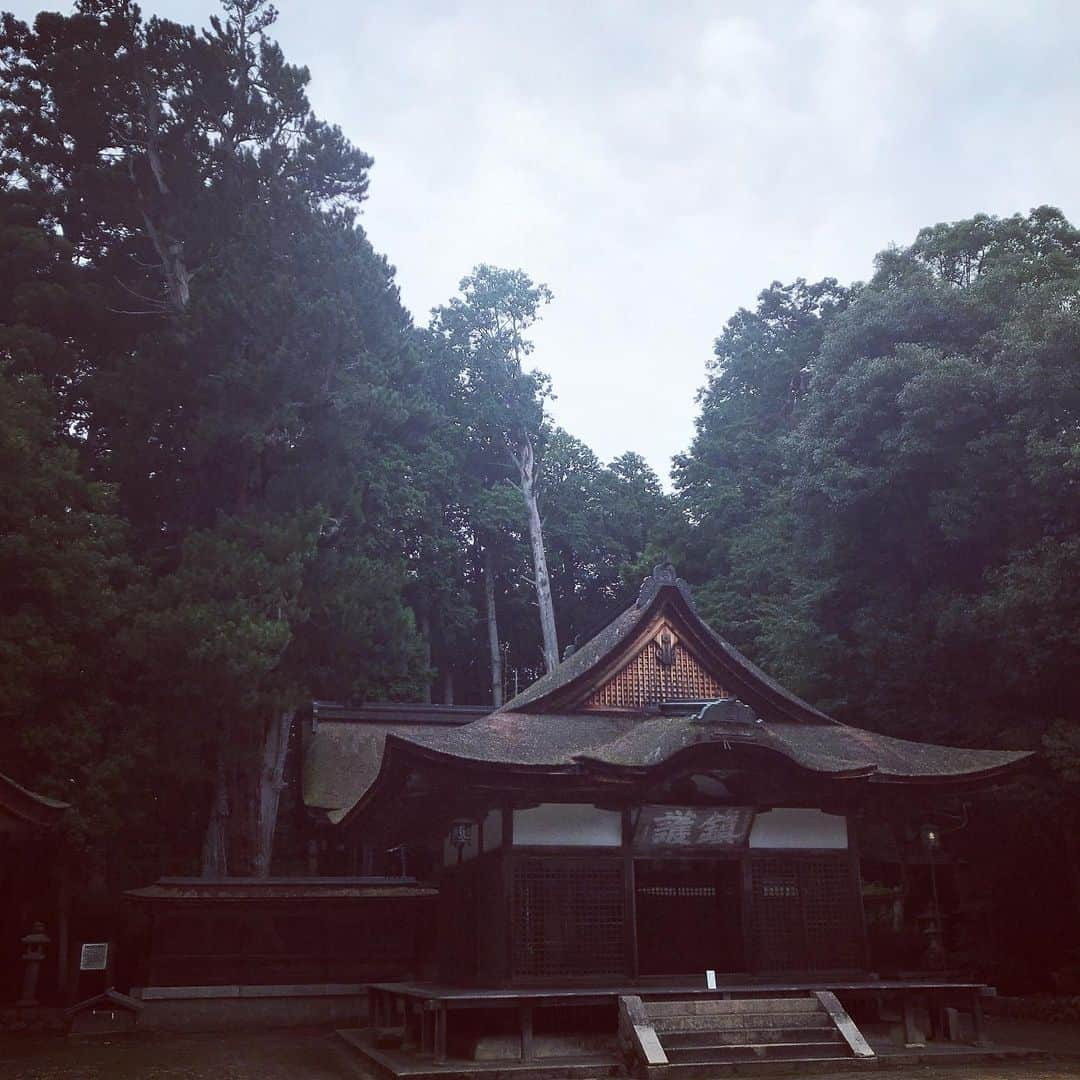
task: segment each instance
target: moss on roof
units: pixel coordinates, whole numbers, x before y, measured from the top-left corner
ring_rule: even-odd
[[[309,743],[304,765],[304,800],[309,807],[325,811],[328,821],[339,821],[352,810],[377,779],[389,734],[395,735],[394,753],[437,754],[456,761],[586,773],[597,768],[646,770],[695,745],[727,739],[773,751],[802,768],[824,775],[866,774],[872,781],[945,781],[979,776],[1015,766],[1032,755],[1027,753],[945,747],[889,737],[838,723],[777,683],[700,619],[685,585],[669,567],[658,567],[642,588],[638,601],[550,672],[490,715],[456,725],[321,722]],[[680,609],[715,649],[714,661],[758,721],[747,724],[704,723],[695,717],[624,713],[543,711],[547,700],[594,669],[620,659],[619,648],[667,605]]]
[[[689,746],[718,741],[734,741],[772,750],[808,770],[824,774],[840,774],[868,769],[884,777],[913,779],[961,777],[1000,768],[1032,756],[1027,752],[979,750],[925,744],[891,737],[835,723],[814,725],[779,721],[734,726],[701,724],[695,717],[654,716],[649,718],[512,713],[500,712],[460,728],[436,730],[429,729],[399,736],[414,747],[469,761],[543,767],[583,766],[591,762],[633,769],[646,769],[660,764]]]

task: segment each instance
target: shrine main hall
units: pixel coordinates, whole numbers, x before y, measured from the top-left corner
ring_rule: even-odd
[[[863,999],[897,996],[909,1039],[918,1041],[912,1000],[928,1003],[930,1028],[962,1008],[982,1041],[978,983],[949,969],[948,951],[958,930],[942,918],[942,894],[958,887],[941,842],[941,823],[957,819],[970,792],[1008,783],[1031,759],[1026,753],[948,747],[894,738],[839,723],[778,684],[701,620],[686,585],[665,565],[644,582],[636,602],[546,675],[495,711],[437,706],[317,706],[304,743],[303,801],[320,828],[318,873],[385,873],[394,866],[439,886],[431,954],[413,980],[372,987],[373,1029],[399,1031],[380,1053],[440,1062],[468,1055],[478,1038],[476,1017],[507,1010],[521,1057],[529,1058],[546,1009],[593,1008],[641,1071],[676,1063],[742,1060],[740,1055],[813,1057],[872,1054],[847,1011]],[[892,921],[909,950],[872,947],[871,923]],[[900,882],[882,889],[889,909],[877,908],[867,882]]]

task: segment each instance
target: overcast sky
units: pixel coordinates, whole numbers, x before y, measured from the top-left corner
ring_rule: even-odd
[[[899,0],[735,3],[722,0],[421,2],[417,0],[279,0],[277,35],[289,60],[310,66],[313,108],[376,158],[363,222],[376,246],[395,264],[404,299],[420,323],[477,262],[522,268],[556,294],[536,334],[535,363],[554,377],[554,418],[606,459],[634,448],[666,477],[671,456],[688,446],[711,345],[729,316],[775,278],[867,278],[875,251],[912,239],[919,226],[985,212],[1008,214],[1048,202],[1080,221],[1080,6],[1073,0],[904,3]],[[216,6],[208,0],[145,0],[144,10],[203,25]],[[0,6],[28,18],[44,3],[0,0]]]

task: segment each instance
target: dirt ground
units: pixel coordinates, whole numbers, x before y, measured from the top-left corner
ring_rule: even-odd
[[[13,1037],[0,1041],[0,1080],[376,1080],[360,1067],[330,1029],[291,1029],[272,1032],[79,1038]],[[992,1021],[991,1033],[997,1043],[1039,1047],[1057,1056],[1048,1062],[895,1068],[880,1067],[868,1072],[816,1074],[816,1080],[851,1080],[860,1075],[882,1080],[1080,1080],[1080,1025],[1042,1024],[1026,1021]]]
[[[0,1080],[353,1080],[367,1075],[351,1062],[349,1052],[331,1030],[288,1029],[279,1031],[231,1034],[163,1035],[134,1035],[109,1038],[13,1038],[0,1042]]]

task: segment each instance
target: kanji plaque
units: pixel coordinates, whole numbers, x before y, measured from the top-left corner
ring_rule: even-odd
[[[744,807],[711,807],[647,806],[642,808],[635,832],[635,846],[639,848],[729,848],[745,846],[754,814],[753,809]]]

